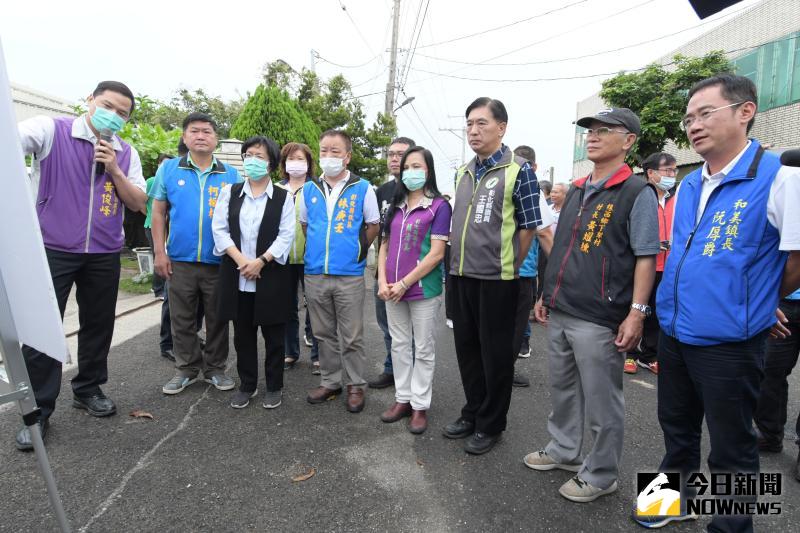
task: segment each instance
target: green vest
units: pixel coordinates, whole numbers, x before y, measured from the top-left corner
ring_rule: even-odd
[[[512,197],[517,177],[525,160],[514,156],[510,148],[499,163],[488,171],[475,185],[476,157],[457,171],[454,206],[450,238],[451,244],[450,274],[489,280],[511,280],[519,277],[519,272],[515,265],[519,247],[518,231],[515,216],[515,208]]]
[[[304,264],[304,258],[306,238],[302,225],[299,218],[300,209],[300,205],[303,200],[303,187],[298,188],[293,194],[287,185],[279,184],[277,185],[287,190],[293,197],[294,201],[295,221],[295,234],[289,251],[288,260],[288,264]]]

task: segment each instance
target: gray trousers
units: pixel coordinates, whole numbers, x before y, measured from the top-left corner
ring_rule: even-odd
[[[552,409],[548,419],[548,429],[552,439],[545,449],[549,456],[561,463],[580,463],[584,432],[584,422],[587,418],[594,445],[585,457],[578,475],[581,479],[600,489],[608,488],[618,477],[618,468],[622,453],[624,432],[624,399],[622,386],[624,354],[618,352],[614,343],[616,334],[610,329],[555,310],[550,313],[548,329],[549,345],[549,366]]]
[[[344,385],[353,385],[363,388],[367,382],[363,379],[366,362],[363,339],[363,311],[365,299],[365,284],[363,276],[343,276],[313,275],[305,274],[306,297],[314,336],[319,344],[319,357],[321,376],[321,385],[330,389],[337,389]],[[346,375],[342,376],[342,367]]]
[[[227,321],[221,322],[218,318],[216,294],[216,284],[219,266],[204,263],[172,262],[173,273],[169,282],[169,304],[176,371],[182,376],[194,378],[202,372],[206,378],[224,373],[229,349],[229,330]],[[197,335],[197,314],[198,304],[201,300],[205,309],[206,337],[205,350],[201,352],[199,339]]]

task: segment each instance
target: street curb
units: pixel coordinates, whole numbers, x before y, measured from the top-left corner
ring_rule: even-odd
[[[115,314],[115,319],[128,315],[150,306],[157,304],[162,304],[164,300],[153,298],[149,295],[148,295],[151,300],[140,304],[135,305],[130,308],[122,310],[118,310]],[[73,328],[75,329],[69,331],[65,331],[65,337],[68,338],[75,336],[79,331],[80,328],[79,325]]]

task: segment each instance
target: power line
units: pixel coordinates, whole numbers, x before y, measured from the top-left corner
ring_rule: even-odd
[[[590,0],[580,0],[570,4],[557,8],[517,21],[466,35],[442,41],[425,44],[418,46],[418,48],[426,48],[458,41],[478,36],[482,36],[488,33],[503,29],[549,15],[569,8],[579,4],[585,3]]]
[[[644,71],[652,65],[639,68],[619,70],[615,72],[596,73],[592,74],[571,76],[543,78],[521,79],[499,79],[477,78],[462,76],[457,76],[450,74],[442,74],[430,71],[415,68],[414,71],[430,74],[434,77],[444,77],[467,81],[496,82],[508,83],[513,82],[535,82],[556,81],[582,79]],[[731,54],[743,51],[755,49],[766,45],[794,39],[794,35],[775,40],[765,42],[755,45],[729,50],[721,51],[725,54]],[[672,61],[659,64],[663,67],[677,64],[677,61]]]
[[[430,0],[427,0],[426,3],[425,8],[414,45],[411,51],[409,58],[406,64],[406,67],[404,75],[402,78],[403,80],[400,85],[402,91],[403,87],[404,88],[408,78],[410,72],[411,66],[422,31],[428,11]],[[422,4],[422,0],[420,0],[420,8]],[[413,40],[413,33],[412,38]]]
[[[427,127],[422,119],[412,101],[408,106],[412,109],[419,123],[430,139],[441,153],[445,160],[449,160],[446,152],[438,142]]]
[[[645,1],[625,9],[618,11],[600,19],[594,20],[556,35],[525,45],[515,49],[484,60],[479,63],[475,65],[481,65],[534,46],[574,32],[603,21],[608,20],[622,14],[640,8],[657,0],[645,0]],[[466,67],[457,69],[462,70]]]
[[[358,34],[367,47],[367,48],[371,54],[375,55],[374,51],[373,51],[371,46],[364,36],[360,29],[341,0],[337,0],[342,10],[346,15],[356,30]]]
[[[650,43],[666,39],[701,27],[710,24],[712,24],[746,10],[751,9],[752,6],[747,6],[733,11],[715,19],[708,20],[696,25],[658,37],[649,39],[633,44],[583,55],[537,61],[510,63],[479,63],[448,59],[432,56],[421,53],[417,54],[425,58],[443,62],[476,66],[526,66],[558,63],[594,57],[650,44]]]
[[[373,62],[377,59],[381,58],[382,54],[378,54],[373,57],[367,61],[361,64],[355,65],[345,65],[337,63],[321,56],[315,50],[315,57],[320,60],[340,68],[345,68],[350,69],[361,68]]]

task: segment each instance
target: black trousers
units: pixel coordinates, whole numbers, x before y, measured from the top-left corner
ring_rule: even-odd
[[[152,277],[152,289],[156,297],[161,296],[165,296],[166,290],[165,286],[166,280],[163,278],[154,270]],[[151,228],[145,228],[144,230],[151,250],[154,255],[154,241],[153,243]]]
[[[457,358],[466,400],[461,412],[462,417],[475,423],[476,431],[494,435],[506,430],[506,417],[510,405],[515,359],[519,346],[513,346],[519,286],[518,280],[484,280],[454,275],[450,277],[452,293],[451,309]]]
[[[74,283],[79,311],[78,351],[77,356],[78,372],[71,382],[74,394],[80,396],[90,396],[100,391],[100,386],[107,382],[107,359],[112,339],[115,320],[115,313],[120,273],[120,253],[92,254],[71,253],[45,249],[62,320],[70,292]],[[22,349],[37,404],[41,408],[42,418],[48,418],[53,413],[61,385],[62,367],[61,363],[28,346],[23,345]]]
[[[681,472],[684,485],[691,473],[699,471],[702,424],[704,416],[709,429],[710,449],[708,464],[710,472],[737,473],[759,473],[759,459],[756,434],[752,426],[753,414],[756,408],[763,371],[767,331],[745,341],[707,346],[696,346],[683,343],[662,333],[659,344],[658,401],[658,417],[664,436],[666,453],[659,468],[660,472]],[[708,527],[709,532],[753,532],[752,516],[724,516],[716,515]],[[684,486],[681,491],[687,496],[691,496],[691,489]]]
[[[530,312],[534,301],[537,284],[537,277],[519,277],[519,295],[516,310],[513,344],[516,350],[515,357],[517,357],[521,348],[527,327],[529,327],[529,322]]]
[[[787,410],[789,385],[787,379],[797,362],[800,351],[800,300],[781,300],[780,307],[789,321],[786,325],[791,330],[791,335],[784,339],[768,339],[764,373],[755,418],[755,423],[762,435],[770,445],[781,445],[784,437],[784,428],[787,421]],[[800,437],[800,414],[798,415],[795,428],[796,434]]]
[[[643,335],[641,343],[641,352],[631,354],[630,357],[637,358],[643,362],[649,363],[657,361],[658,343],[660,328],[656,314],[656,292],[663,276],[663,272],[656,271],[655,276],[655,280],[648,303],[652,311],[651,315],[645,319]]]
[[[254,325],[254,313],[255,293],[239,291],[237,319],[234,323],[234,344],[237,354],[237,370],[241,381],[240,390],[251,393],[257,389],[258,375],[258,328],[260,327],[266,345],[265,365],[266,387],[269,392],[280,391],[283,387],[283,376],[284,342],[286,323],[282,324],[263,326]]]

